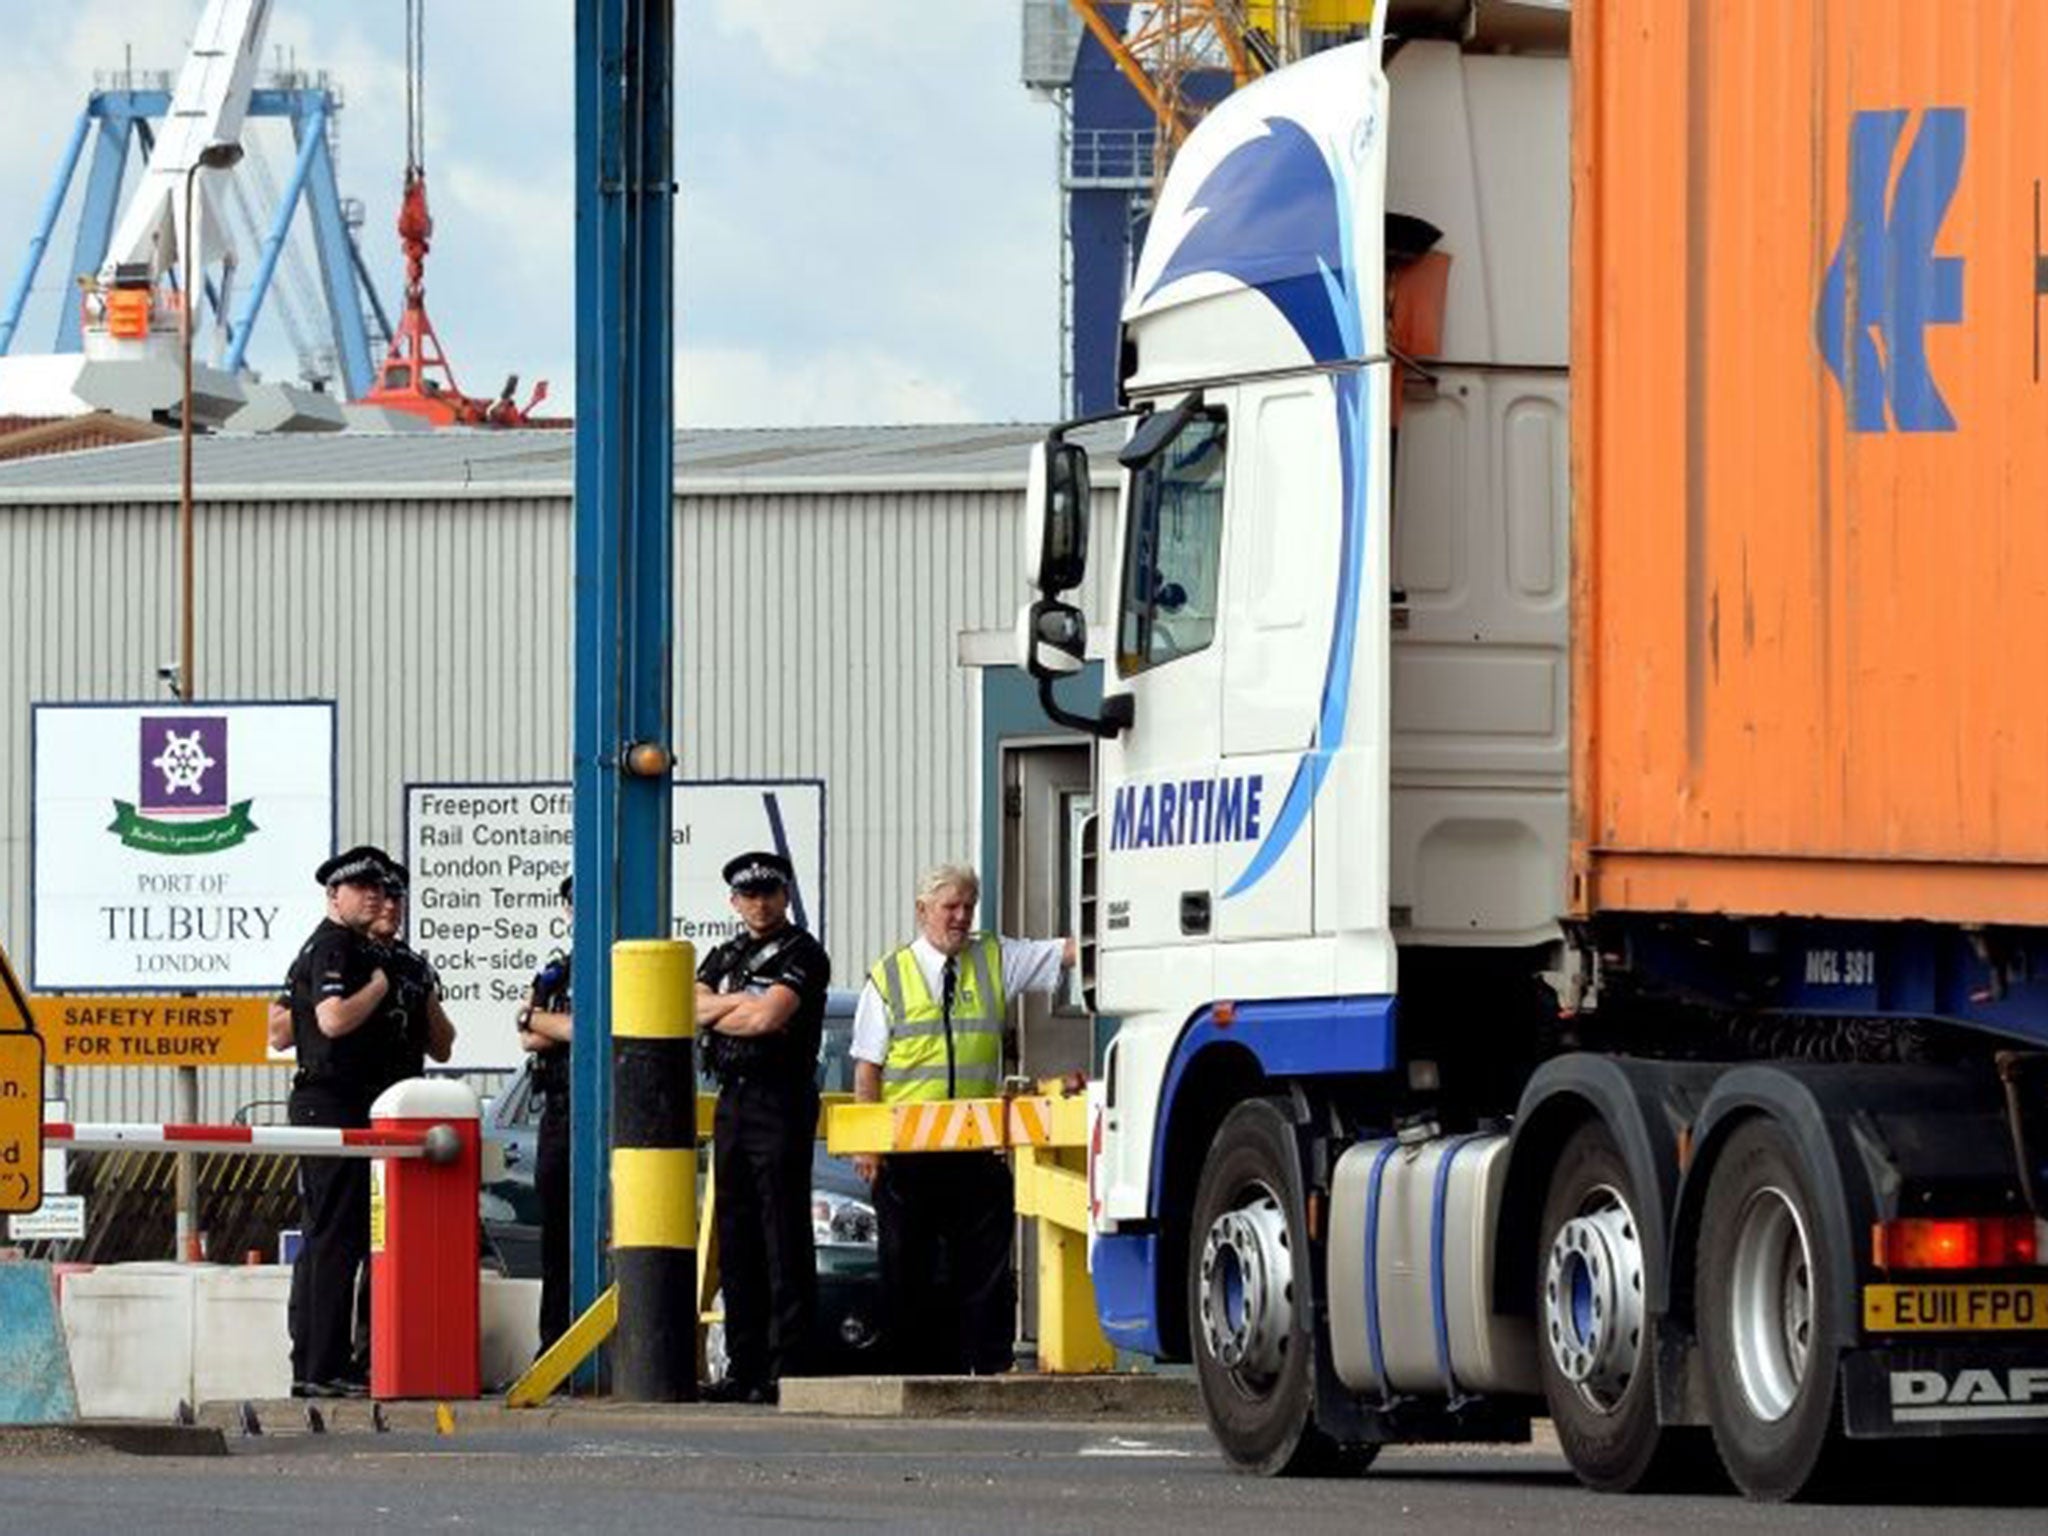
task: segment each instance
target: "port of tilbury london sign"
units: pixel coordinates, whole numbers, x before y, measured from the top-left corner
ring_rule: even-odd
[[[38,704],[34,708],[32,987],[36,990],[197,991],[274,988],[323,908],[310,873],[335,847],[335,706],[319,703]]]

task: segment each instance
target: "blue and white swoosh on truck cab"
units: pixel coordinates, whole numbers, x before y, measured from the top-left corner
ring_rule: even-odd
[[[1273,357],[1242,359],[1241,370],[1331,365],[1342,490],[1338,589],[1314,743],[1300,758],[1287,791],[1246,864],[1222,893],[1225,900],[1257,885],[1299,835],[1348,728],[1365,559],[1370,465],[1366,384],[1356,365],[1383,352],[1379,291],[1383,244],[1377,191],[1384,151],[1376,44],[1360,44],[1329,51],[1290,69],[1284,82],[1263,81],[1221,102],[1187,144],[1168,179],[1124,317],[1127,324],[1235,286],[1259,292],[1287,324]]]

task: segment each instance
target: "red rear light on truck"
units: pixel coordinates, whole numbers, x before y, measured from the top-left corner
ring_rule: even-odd
[[[1897,1218],[1872,1224],[1872,1263],[1883,1269],[1926,1270],[1994,1269],[2038,1265],[2042,1249],[2039,1224],[2032,1216],[1994,1216],[1941,1218]]]

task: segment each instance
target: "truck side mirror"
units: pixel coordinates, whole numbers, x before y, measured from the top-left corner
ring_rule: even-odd
[[[1033,677],[1050,678],[1079,673],[1085,661],[1087,640],[1086,620],[1080,609],[1054,598],[1042,597],[1020,611],[1020,652],[1025,668]]]
[[[1086,574],[1089,506],[1091,495],[1087,454],[1079,445],[1053,437],[1033,446],[1028,474],[1024,559],[1038,589],[1049,596],[1079,587]]]
[[[1087,627],[1083,611],[1052,596],[1043,596],[1020,609],[1016,627],[1017,661],[1037,682],[1041,707],[1049,719],[1100,739],[1109,739],[1132,727],[1135,705],[1129,693],[1105,697],[1099,714],[1087,716],[1061,705],[1053,689],[1057,679],[1079,673],[1086,663]]]

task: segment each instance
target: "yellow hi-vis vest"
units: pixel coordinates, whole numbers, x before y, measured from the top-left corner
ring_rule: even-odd
[[[884,1066],[882,1094],[885,1104],[996,1096],[1000,1090],[1005,995],[1002,980],[1000,939],[982,934],[972,937],[955,960],[956,982],[950,1020],[932,995],[910,946],[902,947],[876,962],[869,974],[889,1014],[889,1042]]]

